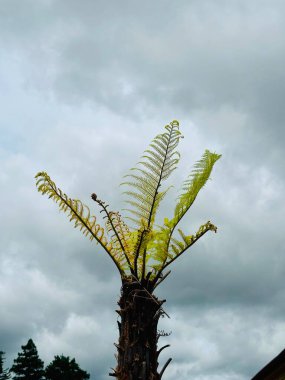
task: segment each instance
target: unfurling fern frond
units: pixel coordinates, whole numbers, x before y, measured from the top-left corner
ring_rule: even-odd
[[[39,172],[35,177],[37,180],[36,184],[38,191],[49,196],[52,199],[59,205],[60,210],[66,212],[70,218],[70,221],[74,221],[74,228],[79,227],[83,234],[89,237],[91,241],[94,239],[101,245],[111,258],[117,267],[121,274],[123,274],[123,269],[125,266],[125,259],[121,252],[119,255],[113,244],[107,240],[104,229],[98,224],[95,216],[91,216],[89,208],[79,200],[69,198],[66,194],[61,191],[51,179],[46,172]]]
[[[133,216],[129,217],[139,228],[145,224],[147,228],[151,228],[154,222],[156,211],[166,192],[167,191],[159,192],[162,181],[166,180],[176,167],[179,160],[179,154],[176,150],[179,140],[182,136],[179,130],[179,124],[176,120],[165,127],[166,131],[162,134],[156,136],[143,156],[137,168],[130,169],[136,173],[127,175],[129,181],[124,182],[123,185],[128,185],[132,190],[124,192],[130,197],[126,202],[132,207],[128,210]]]

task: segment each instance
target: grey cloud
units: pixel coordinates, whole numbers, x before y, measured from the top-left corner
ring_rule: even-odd
[[[41,92],[55,95],[58,101],[72,105],[88,102],[105,106],[115,112],[137,121],[147,115],[150,119],[159,111],[167,117],[171,108],[171,117],[178,115],[191,119],[199,125],[206,123],[206,129],[210,128],[216,120],[221,122],[218,128],[220,135],[233,133],[232,125],[243,118],[242,125],[238,124],[238,130],[242,129],[242,138],[234,144],[239,146],[244,158],[251,156],[252,150],[256,152],[257,161],[263,158],[262,151],[266,153],[271,165],[281,170],[284,165],[282,154],[283,127],[284,113],[282,103],[284,96],[284,76],[282,63],[284,59],[284,5],[281,1],[225,2],[181,2],[178,8],[169,2],[136,4],[126,1],[122,3],[86,2],[82,5],[74,1],[47,1],[36,3],[31,1],[29,6],[15,10],[16,2],[2,3],[3,30],[11,49],[22,49],[31,65],[27,67],[25,79],[29,86],[35,87]],[[220,119],[221,113],[228,116],[227,124]],[[275,143],[274,151],[268,147]],[[29,43],[33,33],[33,44]],[[236,136],[237,130],[231,136]]]
[[[119,184],[123,175],[133,166],[152,137],[172,118],[180,118],[185,139],[181,144],[182,156],[180,168],[171,179],[177,189],[191,168],[191,163],[201,157],[204,147],[224,154],[214,171],[212,179],[202,191],[182,227],[192,232],[209,219],[218,226],[218,235],[209,234],[175,265],[171,275],[157,292],[161,298],[167,298],[166,310],[172,318],[162,320],[161,327],[174,332],[169,338],[174,361],[165,378],[246,380],[284,347],[284,258],[283,239],[284,193],[283,112],[284,5],[282,1],[202,1],[180,2],[178,7],[169,1],[137,4],[130,2],[46,1],[2,1],[0,6],[1,54],[1,80],[0,97],[2,106],[1,127],[1,249],[0,262],[1,284],[1,313],[0,349],[6,350],[9,363],[31,335],[46,363],[56,354],[74,355],[96,379],[103,379],[114,362],[112,344],[117,338],[115,309],[121,283],[111,261],[69,224],[65,215],[59,214],[56,206],[36,192],[33,175],[44,168],[67,194],[81,199],[94,209],[89,195],[94,191],[115,209],[122,207]],[[172,189],[164,204],[162,216],[171,214],[177,193]]]
[[[49,51],[55,62],[55,90],[66,98],[73,97],[77,99],[92,98],[118,110],[122,107],[123,113],[130,104],[137,106],[138,99],[143,99],[148,106],[160,106],[167,102],[187,113],[192,109],[204,107],[218,107],[229,104],[249,112],[256,106],[261,111],[266,103],[269,108],[274,107],[273,101],[275,92],[285,92],[282,83],[283,73],[281,61],[284,54],[283,26],[282,17],[283,5],[280,1],[268,2],[215,2],[185,2],[176,7],[169,2],[161,2],[154,5],[147,2],[139,5],[128,2],[119,3],[87,2],[80,6],[74,1],[31,3],[31,7],[17,12],[6,5],[1,7],[7,12],[15,14],[15,19],[10,17],[8,25],[1,26],[18,40],[17,25],[23,25],[23,36],[29,37],[29,27],[42,36],[38,45],[40,51],[51,44],[56,55]],[[41,67],[47,67],[43,61]]]
[[[254,309],[250,307],[235,308],[231,307],[206,308],[202,311],[190,306],[183,309],[176,309],[174,321],[170,319],[164,319],[163,324],[166,331],[170,332],[175,325],[177,331],[164,339],[163,344],[171,342],[171,346],[165,354],[166,359],[170,354],[174,356],[174,364],[169,370],[173,378],[181,376],[186,378],[191,375],[198,379],[222,378],[229,379],[248,379],[256,373],[257,368],[267,361],[272,353],[271,344],[282,349],[284,334],[280,333],[284,322],[268,324],[268,316],[266,310],[262,308]],[[264,344],[257,346],[257,341]]]

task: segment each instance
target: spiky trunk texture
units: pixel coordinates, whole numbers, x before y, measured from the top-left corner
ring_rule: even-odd
[[[158,351],[157,344],[159,336],[157,328],[160,316],[164,313],[161,307],[164,301],[158,300],[155,296],[151,294],[151,286],[143,286],[133,278],[123,279],[120,299],[118,304],[121,308],[117,311],[121,318],[121,322],[118,322],[119,330],[119,342],[116,346],[118,351],[117,358],[117,366],[114,372],[110,375],[116,377],[117,380],[160,380],[164,371],[171,358],[169,360],[160,373],[158,373],[158,355],[167,345]]]

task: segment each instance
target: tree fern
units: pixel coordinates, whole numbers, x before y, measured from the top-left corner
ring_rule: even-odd
[[[185,233],[178,225],[192,205],[198,194],[209,178],[215,163],[221,156],[206,150],[200,161],[195,164],[194,169],[184,182],[174,210],[172,218],[165,218],[162,225],[155,224],[156,212],[162,200],[166,195],[168,188],[162,188],[163,183],[175,169],[180,158],[177,148],[181,135],[178,122],[174,121],[165,127],[165,131],[155,137],[137,165],[131,171],[123,185],[128,187],[124,193],[127,197],[128,211],[128,218],[135,226],[128,225],[119,212],[109,210],[109,205],[102,201],[94,193],[90,196],[100,208],[105,224],[105,230],[97,221],[96,216],[91,216],[89,208],[79,200],[70,198],[60,190],[45,172],[41,172],[36,175],[38,191],[54,200],[62,211],[66,212],[75,227],[79,227],[83,234],[100,244],[114,262],[120,273],[122,281],[121,294],[118,313],[122,319],[118,324],[120,337],[118,346],[117,366],[110,375],[122,380],[130,378],[161,379],[163,374],[171,359],[168,360],[158,373],[158,357],[161,351],[170,345],[164,346],[158,350],[157,343],[160,335],[157,329],[158,318],[163,315],[167,315],[161,307],[166,300],[160,300],[153,295],[154,289],[169,275],[170,271],[163,271],[169,266],[203,236],[208,231],[217,231],[217,227],[209,221],[201,226],[195,234]]]
[[[122,277],[132,275],[141,281],[147,277],[147,271],[152,270],[150,278],[155,282],[161,275],[162,271],[206,233],[211,230],[216,232],[216,228],[212,223],[208,222],[200,227],[196,234],[192,235],[185,234],[182,230],[178,229],[179,238],[173,236],[178,224],[190,208],[198,194],[209,178],[215,163],[221,156],[206,150],[202,157],[195,165],[193,170],[182,185],[182,189],[177,202],[172,219],[165,218],[163,225],[154,227],[155,218],[157,209],[167,192],[168,188],[161,190],[161,185],[170,175],[177,166],[180,156],[177,149],[181,135],[178,122],[174,120],[165,127],[165,132],[156,136],[153,140],[136,167],[132,169],[123,185],[129,188],[123,193],[128,196],[126,201],[129,206],[127,218],[135,223],[136,228],[130,227],[124,220],[120,213],[108,210],[108,206],[93,193],[91,197],[101,208],[106,222],[106,232],[97,221],[96,216],[91,216],[89,208],[79,200],[70,198],[60,190],[44,171],[37,174],[37,187],[42,194],[46,194],[58,204],[61,210],[67,212],[75,227],[79,227],[83,234],[100,244],[116,265]],[[149,268],[147,262],[151,259]]]

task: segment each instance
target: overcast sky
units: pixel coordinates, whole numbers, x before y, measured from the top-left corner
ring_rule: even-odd
[[[136,162],[153,137],[171,120],[178,119],[185,137],[181,142],[181,163],[172,180],[178,187],[207,148],[223,155],[184,223],[184,228],[194,232],[209,219],[218,226],[218,233],[205,236],[173,266],[172,273],[158,291],[159,297],[168,299],[165,308],[171,318],[161,320],[160,328],[173,334],[160,340],[160,344],[172,344],[161,357],[160,366],[170,357],[174,358],[164,375],[165,380],[248,380],[285,347],[285,332],[284,172],[285,108],[285,3],[281,0],[182,0],[178,1],[10,0],[0,0],[0,158],[1,220],[0,271],[0,349],[6,352],[8,367],[29,338],[33,339],[46,366],[58,353],[75,357],[81,367],[91,373],[91,380],[106,380],[111,366],[115,366],[115,343],[118,337],[116,307],[120,292],[120,279],[112,262],[99,248],[74,229],[65,214],[60,214],[56,205],[36,191],[34,175],[44,169],[67,194],[92,206],[90,195],[93,191],[116,209],[124,208],[120,185],[122,177]],[[161,215],[169,217],[178,191],[173,189],[164,202]]]

